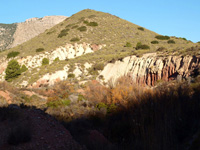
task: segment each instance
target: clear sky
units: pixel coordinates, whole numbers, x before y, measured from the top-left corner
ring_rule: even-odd
[[[110,13],[119,17],[127,20],[133,23],[144,27],[148,29],[163,35],[175,36],[180,37],[184,37],[194,42],[200,41],[200,0],[101,0],[97,1],[93,0],[1,0],[0,17],[0,23],[7,23],[24,22],[26,19],[34,17],[40,17],[54,15],[59,15],[70,16],[75,13],[87,8]]]

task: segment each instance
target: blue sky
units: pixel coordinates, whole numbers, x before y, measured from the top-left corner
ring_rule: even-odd
[[[200,0],[119,0],[102,0],[98,1],[92,0],[35,0],[31,1],[27,0],[1,0],[0,19],[0,23],[7,23],[22,22],[29,18],[36,17],[40,17],[52,15],[61,15],[70,16],[75,13],[82,10],[87,8],[110,13],[124,19],[158,33],[171,36],[184,37],[194,42],[200,41]]]

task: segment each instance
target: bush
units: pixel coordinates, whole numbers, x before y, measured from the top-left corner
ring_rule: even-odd
[[[98,23],[96,22],[90,22],[86,24],[89,26],[94,26],[92,27],[98,26]]]
[[[166,43],[171,44],[175,44],[175,41],[173,40],[168,40],[168,42]]]
[[[144,31],[144,28],[142,27],[138,27],[138,30]]]
[[[150,42],[153,44],[158,44],[159,42],[155,40]]]
[[[40,52],[44,51],[44,48],[40,48],[36,49],[36,52]]]
[[[71,29],[79,28],[78,27],[78,25],[74,25],[74,27],[73,25]]]
[[[200,41],[196,42],[199,44],[200,44]]]
[[[69,75],[68,73],[68,78],[75,78],[75,74],[71,73]]]
[[[138,42],[136,46],[137,51],[139,49],[150,49],[150,47],[148,45],[144,44],[143,44],[140,42]]]
[[[132,47],[131,43],[130,42],[126,42],[125,48],[126,47]]]
[[[78,38],[73,38],[69,41],[73,42],[77,42],[81,40]]]
[[[58,56],[57,58],[54,59],[54,62],[56,62],[60,60]]]
[[[20,70],[21,70],[21,73],[27,71],[29,69],[24,65],[23,64]]]
[[[158,35],[154,37],[160,40],[169,40],[171,38],[168,36],[167,36]]]
[[[89,22],[85,20],[83,23],[86,24],[90,23]]]
[[[67,35],[69,30],[71,29],[63,29],[62,31],[61,29],[60,35],[59,33],[58,38],[62,38],[62,37]]]
[[[16,60],[11,60],[8,64],[8,65],[5,72],[6,73],[5,80],[9,81],[8,82],[12,81],[12,79],[17,78],[21,73],[21,71],[20,66]]]
[[[89,74],[94,75],[98,75],[98,71],[101,70],[105,69],[104,68],[104,64],[102,63],[97,63],[99,64],[94,64],[89,70]]]
[[[49,59],[47,58],[43,58],[42,63],[42,65],[48,65],[49,63]]]
[[[57,107],[61,106],[69,106],[71,103],[71,101],[67,99],[68,100],[56,100],[48,102],[47,103],[47,107],[59,108]]]
[[[7,58],[9,58],[13,57],[13,58],[20,54],[20,53],[21,52],[13,51],[7,54]]]
[[[76,29],[80,31],[82,31],[80,32],[87,31],[87,27],[86,26],[82,26]]]

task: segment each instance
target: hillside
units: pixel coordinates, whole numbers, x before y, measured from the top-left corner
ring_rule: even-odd
[[[183,56],[190,55],[190,56],[199,54],[199,44],[188,41],[184,38],[171,37],[159,35],[156,33],[115,16],[107,13],[99,12],[94,10],[86,9],[73,15],[57,25],[49,29],[32,39],[20,45],[6,51],[0,53],[0,60],[2,68],[0,70],[0,78],[4,79],[5,71],[8,61],[13,58],[7,59],[6,57],[9,52],[19,52],[19,54],[16,58],[21,65],[26,65],[30,71],[25,71],[25,74],[14,81],[16,85],[21,84],[27,86],[41,79],[39,82],[45,82],[42,80],[47,80],[53,84],[55,79],[59,78],[62,80],[67,78],[69,74],[75,74],[75,77],[81,80],[87,80],[94,79],[108,62],[114,62],[117,60],[121,60],[128,56],[134,55],[140,57],[146,53],[156,53],[157,57],[163,57],[163,61],[168,56],[176,55]],[[50,60],[50,64],[46,66],[42,66],[42,59],[47,58]],[[98,63],[101,67],[95,71],[94,65]],[[58,61],[53,61],[57,58]],[[93,66],[93,72],[91,66]]]
[[[45,30],[50,28],[66,19],[68,17],[62,16],[46,16],[42,18],[31,18],[26,20],[25,22],[12,24],[0,24],[0,42],[1,40],[0,47],[0,51],[14,47],[23,43],[44,32]]]

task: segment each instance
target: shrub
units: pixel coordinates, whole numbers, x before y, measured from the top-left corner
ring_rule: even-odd
[[[143,44],[140,42],[138,42],[136,46],[137,51],[139,49],[150,49],[150,47],[148,45],[144,44]]]
[[[159,42],[155,40],[150,42],[153,44],[158,44]]]
[[[173,40],[168,40],[168,42],[166,43],[171,44],[175,44],[175,41]]]
[[[24,65],[22,65],[21,70],[20,68],[21,73],[27,71],[29,69]]]
[[[17,78],[21,73],[20,66],[16,60],[11,60],[8,64],[8,65],[5,72],[6,73],[5,80],[9,81],[9,82],[13,80],[11,79]]]
[[[68,100],[56,100],[47,102],[47,107],[59,108],[57,107],[61,106],[69,106],[71,103],[71,101],[67,99]]]
[[[158,35],[154,37],[158,39],[161,40],[169,40],[171,38],[168,36]]]
[[[87,27],[86,26],[82,26],[76,29],[80,30],[78,31],[84,32],[82,31],[87,31]]]
[[[196,42],[200,44],[200,41]]]
[[[40,48],[36,49],[36,52],[40,52],[44,51],[44,48]]]
[[[86,24],[90,23],[89,22],[85,20],[83,23]]]
[[[130,42],[126,42],[125,48],[126,47],[132,47],[131,43]]]
[[[155,51],[163,51],[167,49],[164,47],[160,47]]]
[[[7,54],[7,58],[9,58],[13,57],[13,58],[20,54],[20,53],[21,52],[13,51]]]
[[[98,23],[96,22],[90,22],[86,24],[89,26],[94,26],[92,27],[98,26]]]
[[[43,58],[42,63],[42,65],[48,65],[49,63],[49,59],[47,58]]]
[[[98,70],[103,70],[104,68],[104,64],[102,63],[96,63],[98,64],[94,64],[89,70],[89,74],[94,75],[98,75]]]
[[[75,78],[75,74],[71,73],[69,75],[68,73],[68,78]]]
[[[59,33],[58,38],[62,38],[62,37],[67,35],[69,30],[71,29],[63,29],[62,31],[61,29],[60,35]]]
[[[80,39],[76,37],[77,38],[73,38],[69,41],[74,42],[80,41]]]
[[[79,28],[78,27],[78,25],[74,25],[74,27],[73,25],[71,29]]]
[[[138,27],[138,30],[144,31],[144,28],[142,27]]]
[[[56,62],[60,60],[58,56],[57,58],[54,59],[54,62]]]

